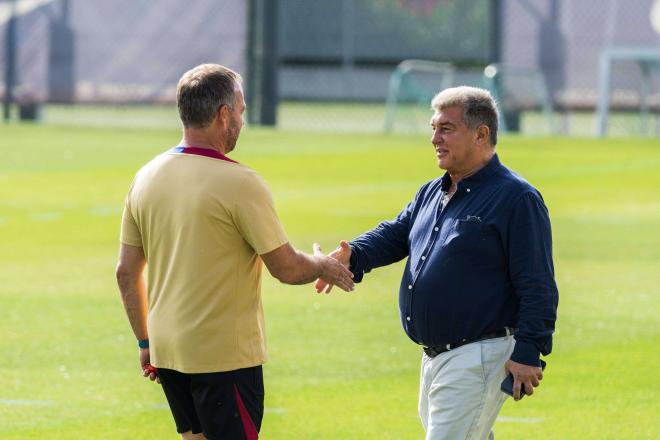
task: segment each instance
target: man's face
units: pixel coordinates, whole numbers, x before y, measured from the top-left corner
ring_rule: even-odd
[[[464,173],[472,170],[479,162],[480,156],[478,147],[475,142],[476,138],[476,134],[474,130],[469,130],[463,119],[463,109],[460,107],[447,107],[434,114],[431,120],[431,126],[433,131],[433,135],[431,141],[435,148],[438,165],[441,169],[447,170],[450,174],[457,173]]]
[[[244,120],[243,118],[246,106],[244,99],[244,95],[240,84],[235,91],[235,99],[232,106],[228,107],[230,118],[229,117],[227,151],[228,152],[232,151],[235,147],[242,128],[244,124]]]

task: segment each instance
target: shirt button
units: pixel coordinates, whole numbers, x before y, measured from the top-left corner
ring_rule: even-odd
[[[422,260],[424,261],[426,258],[426,256],[422,256],[421,259]]]
[[[408,321],[412,320],[411,319],[410,316],[407,316],[406,319]]]
[[[439,229],[440,228],[436,227],[435,226],[434,231],[438,231]]]
[[[467,188],[466,192],[467,190],[468,194],[471,190],[469,189],[471,188]]]
[[[412,290],[413,286],[412,285],[408,285],[408,289],[411,290]]]

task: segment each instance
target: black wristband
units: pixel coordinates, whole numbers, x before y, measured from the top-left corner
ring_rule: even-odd
[[[138,343],[139,348],[144,349],[148,349],[149,347],[149,339],[141,339],[143,340],[139,340]]]

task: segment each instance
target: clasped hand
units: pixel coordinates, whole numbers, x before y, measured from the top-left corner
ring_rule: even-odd
[[[351,253],[350,247],[346,241],[342,240],[338,248],[333,251],[328,256],[340,263],[344,270],[348,271]],[[345,289],[341,284],[333,282],[323,276],[316,280],[315,285],[317,293],[323,292],[327,294],[332,290],[334,284],[346,291],[353,291],[352,273],[351,275],[351,286],[350,290]],[[318,244],[314,244],[314,255],[322,255],[320,247]]]

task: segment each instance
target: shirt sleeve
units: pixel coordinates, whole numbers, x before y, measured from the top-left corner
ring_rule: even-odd
[[[547,209],[540,195],[535,192],[529,192],[522,195],[513,208],[509,223],[508,246],[508,256],[510,275],[515,292],[519,299],[519,313],[518,330],[515,336],[516,342],[511,359],[516,362],[528,365],[539,365],[539,354],[548,355],[552,349],[552,335],[554,331],[558,302],[558,292],[554,277],[554,269],[552,255],[552,241],[550,220]]]
[[[122,218],[120,236],[120,242],[131,246],[142,247],[142,239],[138,224],[133,216],[131,209],[131,194],[132,186],[125,200]]]
[[[409,252],[408,238],[409,234],[412,214],[417,197],[407,205],[394,220],[381,222],[377,227],[361,235],[349,243],[351,248],[350,269],[354,276],[354,282],[360,282],[365,274],[376,268],[397,262],[408,256]]]
[[[250,173],[244,180],[240,188],[241,193],[234,211],[234,220],[241,235],[259,255],[270,252],[287,243],[288,239],[279,219],[274,206],[272,195],[264,179],[255,173]]]

